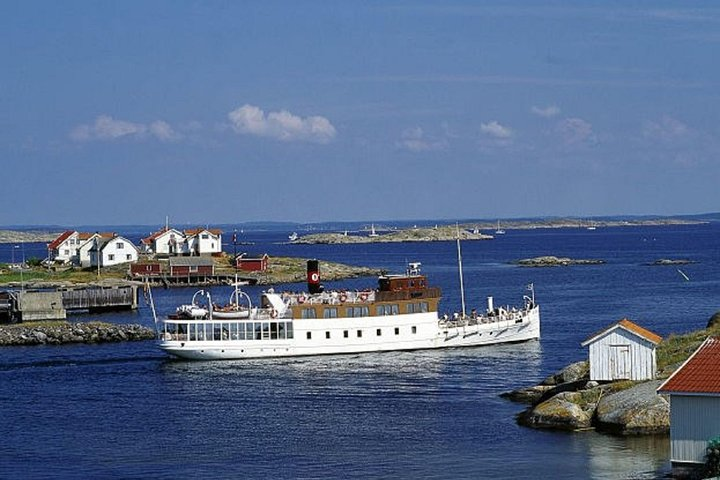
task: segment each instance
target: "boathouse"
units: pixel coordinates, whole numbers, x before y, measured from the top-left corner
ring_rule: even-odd
[[[236,268],[243,271],[260,272],[265,272],[268,266],[269,256],[267,253],[260,255],[251,255],[247,253],[241,253],[236,258]]]
[[[205,276],[214,275],[214,263],[212,258],[204,257],[173,257],[169,259],[169,268],[171,276]]]
[[[130,275],[134,277],[141,276],[160,276],[162,273],[161,264],[158,262],[151,262],[147,263],[135,263],[130,266]]]
[[[709,440],[720,436],[720,362],[720,337],[709,337],[657,390],[658,394],[668,395],[670,405],[670,424],[671,462],[674,468],[692,467],[704,463]]]
[[[609,381],[625,379],[637,381],[655,378],[656,368],[656,346],[662,340],[660,336],[641,327],[626,318],[587,338],[581,345],[589,347],[590,380],[599,381]]]

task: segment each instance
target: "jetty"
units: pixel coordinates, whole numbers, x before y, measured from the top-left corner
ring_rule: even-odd
[[[138,286],[134,284],[122,285],[71,287],[38,289],[7,290],[0,292],[0,322],[11,323],[39,320],[57,320],[66,319],[68,311],[86,310],[92,312],[111,310],[136,309],[138,305]]]

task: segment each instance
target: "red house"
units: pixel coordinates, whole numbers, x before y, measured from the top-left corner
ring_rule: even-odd
[[[267,253],[260,256],[251,256],[246,253],[241,253],[236,258],[236,268],[245,271],[258,272],[263,272],[267,270],[269,257]]]
[[[170,276],[193,276],[214,275],[214,263],[212,258],[200,257],[170,257],[169,262]]]
[[[130,267],[130,272],[131,276],[157,276],[161,275],[161,267],[160,263],[143,263],[141,264],[132,264]]]

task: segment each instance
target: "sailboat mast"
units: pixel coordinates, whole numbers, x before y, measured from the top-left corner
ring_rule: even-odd
[[[463,275],[462,264],[462,260],[460,244],[460,238],[459,227],[456,223],[457,235],[457,251],[459,272],[460,288],[461,298],[462,318],[465,318],[466,314],[465,298],[464,289]]]

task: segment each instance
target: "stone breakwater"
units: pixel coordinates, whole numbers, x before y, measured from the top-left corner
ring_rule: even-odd
[[[45,324],[36,326],[12,325],[6,325],[0,326],[0,346],[41,345],[55,345],[73,343],[100,343],[148,340],[155,338],[155,330],[136,324],[111,324],[98,322],[76,323],[59,322],[55,324]]]

